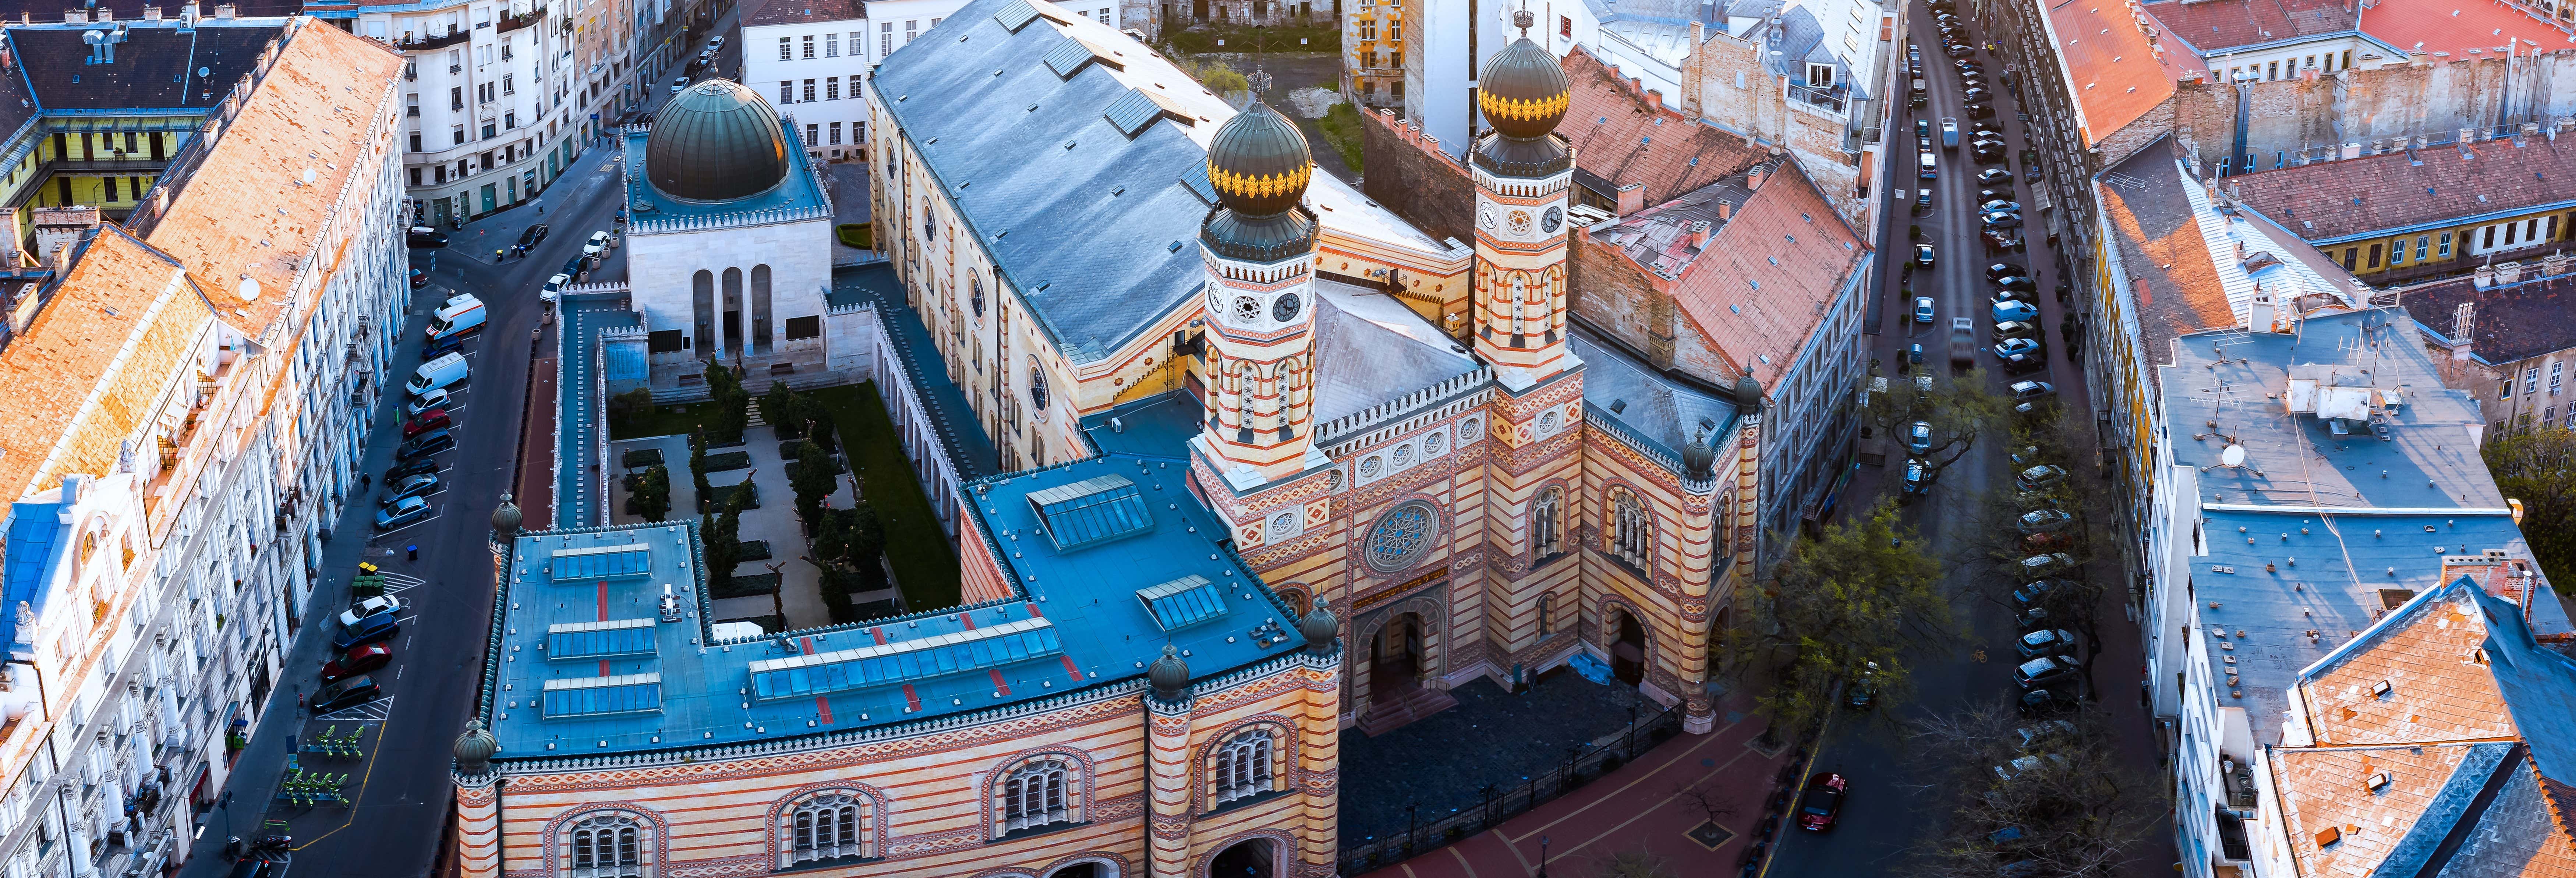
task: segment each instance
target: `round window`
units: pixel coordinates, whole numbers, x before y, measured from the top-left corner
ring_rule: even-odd
[[[1363,478],[1375,478],[1383,469],[1384,462],[1382,458],[1377,456],[1371,456],[1361,462],[1358,469],[1358,477]]]
[[[1438,515],[1428,502],[1420,500],[1410,500],[1397,505],[1381,515],[1371,530],[1365,551],[1365,562],[1376,571],[1390,573],[1406,569],[1419,561],[1431,548],[1438,525]]]
[[[1462,441],[1471,441],[1481,435],[1481,424],[1480,419],[1470,418],[1461,423],[1461,431]]]
[[[1408,444],[1398,447],[1392,454],[1394,466],[1402,467],[1409,465],[1414,461],[1414,450],[1412,445]]]
[[[1542,434],[1553,434],[1558,428],[1558,412],[1551,410],[1540,415],[1537,424],[1537,429]]]
[[[1325,477],[1325,486],[1328,491],[1338,491],[1343,485],[1343,474],[1338,470],[1334,470],[1327,473]]]
[[[1510,212],[1507,218],[1508,227],[1511,233],[1516,236],[1525,236],[1529,234],[1532,221],[1532,217],[1527,211],[1515,210]]]
[[[1273,541],[1289,538],[1297,535],[1299,519],[1298,513],[1291,511],[1278,513],[1269,523],[1267,537]]]
[[[1234,311],[1236,319],[1240,322],[1248,323],[1256,321],[1260,318],[1263,310],[1259,301],[1251,296],[1244,296],[1236,299]]]
[[[1295,319],[1301,310],[1302,304],[1300,297],[1294,291],[1280,295],[1275,301],[1272,310],[1274,321],[1285,322]]]
[[[1042,368],[1033,364],[1030,368],[1029,394],[1032,407],[1042,414],[1048,409],[1049,395],[1046,376]]]
[[[1434,432],[1427,436],[1424,442],[1424,449],[1426,454],[1437,455],[1444,449],[1446,442],[1445,434]]]

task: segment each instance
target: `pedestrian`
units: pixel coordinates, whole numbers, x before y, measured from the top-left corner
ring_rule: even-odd
[[[361,483],[362,491],[371,488],[372,480],[372,473],[362,475]]]

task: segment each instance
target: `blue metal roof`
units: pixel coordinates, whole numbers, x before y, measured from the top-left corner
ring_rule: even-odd
[[[9,632],[8,643],[21,645],[15,606],[26,602],[40,615],[44,607],[55,568],[67,552],[69,525],[59,520],[64,504],[57,502],[17,502],[10,505],[5,556],[0,556],[0,579],[5,579],[5,586],[0,586],[0,595],[5,595],[5,605],[0,607],[0,624]]]
[[[558,358],[557,471],[554,499],[554,523],[561,527],[585,526],[605,520],[606,483],[590,476],[605,437],[599,435],[601,407],[605,404],[591,392],[600,368],[593,345],[602,329],[637,326],[640,318],[629,309],[626,295],[594,294],[563,295],[558,310],[561,353]]]
[[[1678,469],[1681,453],[1698,431],[1706,430],[1706,442],[1719,447],[1728,442],[1738,420],[1738,408],[1730,396],[1697,383],[1658,372],[1616,346],[1597,339],[1589,329],[1578,326],[1569,332],[1569,349],[1585,363],[1584,396],[1588,412],[1606,416],[1632,444],[1643,445],[1643,450],[1664,456],[1666,465]]]
[[[1188,494],[1184,464],[1115,454],[968,484],[974,539],[982,539],[1018,592],[1010,600],[746,641],[718,641],[709,635],[695,520],[524,533],[514,543],[494,627],[486,715],[504,759],[609,754],[772,740],[963,714],[1141,678],[1165,643],[1177,647],[1197,678],[1215,677],[1301,648],[1295,617],[1221,542],[1229,532]],[[1127,480],[1150,527],[1130,537],[1060,549],[1046,536],[1031,495],[1113,474]],[[1136,591],[1193,576],[1204,578],[1222,613],[1171,631]],[[560,550],[640,547],[647,571],[641,576],[562,581],[546,570]],[[597,656],[583,650],[628,648],[628,643],[596,646],[563,635],[647,631],[652,650]],[[681,621],[622,628],[655,614],[666,585],[681,608]]]
[[[1081,427],[1096,451],[1177,461],[1188,460],[1187,441],[1199,433],[1202,406],[1199,400],[1185,391],[1176,390],[1126,403],[1083,419]]]

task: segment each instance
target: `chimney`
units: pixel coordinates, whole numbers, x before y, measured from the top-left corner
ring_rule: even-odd
[[[1759,190],[1762,184],[1764,176],[1764,170],[1761,166],[1757,166],[1747,172],[1746,187],[1750,190]]]
[[[114,14],[111,8],[104,7],[99,7],[94,13],[96,21],[100,23],[109,23],[114,21]]]
[[[215,8],[215,18],[219,20],[228,20],[234,18],[236,14],[236,7],[232,4],[218,4]]]
[[[1617,191],[1617,213],[1622,216],[1628,215],[1644,209],[1644,199],[1643,184],[1639,182],[1621,184]]]
[[[1711,237],[1712,224],[1706,220],[1698,220],[1691,223],[1687,228],[1687,236],[1688,244],[1694,249],[1705,249]],[[1722,217],[1724,212],[1724,202],[1720,202]]]
[[[2473,285],[2476,289],[2485,290],[2495,285],[2496,269],[2490,266],[2480,266],[2475,269]]]
[[[2456,306],[2452,330],[2453,356],[2454,360],[2468,360],[2471,356],[2471,346],[2473,342],[2474,316],[2475,306],[2473,302],[2463,301]]]
[[[2251,298],[2249,306],[2247,328],[2251,332],[2270,332],[2274,330],[2277,309],[2273,295],[2268,292],[2258,291]]]
[[[65,21],[68,23],[88,23],[88,16],[86,11],[81,9],[70,9],[65,11]]]
[[[1732,204],[1721,200],[1718,204],[1718,213],[1720,221],[1725,221],[1731,219]]]
[[[1652,111],[1659,112],[1663,109],[1662,97],[1659,90],[1645,90],[1644,95],[1647,104]]]
[[[162,12],[159,6],[146,6],[143,10],[143,18],[147,21],[159,21],[162,17]]]
[[[2505,261],[2494,264],[2494,282],[2499,285],[2511,285],[2519,283],[2521,279],[2522,269],[2518,261]]]

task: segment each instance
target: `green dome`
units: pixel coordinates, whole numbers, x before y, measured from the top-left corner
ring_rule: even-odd
[[[726,201],[755,195],[777,186],[786,176],[789,166],[786,139],[778,114],[753,91],[731,80],[712,79],[694,84],[670,100],[655,116],[646,151],[646,174],[654,188],[671,197],[697,201]]]
[[[1312,159],[1309,145],[1295,124],[1258,100],[1222,126],[1213,137],[1207,153],[1207,172],[1224,208],[1245,216],[1268,216],[1281,214],[1298,204],[1312,174]]]
[[[1176,701],[1186,695],[1190,680],[1190,673],[1185,661],[1178,656],[1176,647],[1168,644],[1163,647],[1161,656],[1147,668],[1149,681],[1157,696],[1168,701]]]
[[[1495,130],[1508,137],[1531,140],[1549,135],[1564,116],[1570,104],[1570,84],[1559,61],[1546,50],[1524,36],[1490,59],[1478,80],[1477,100],[1482,114]]]

